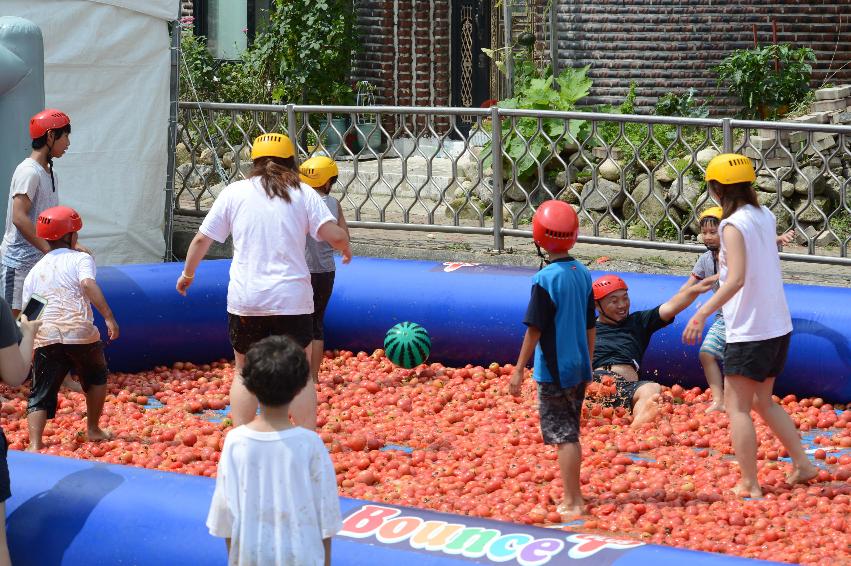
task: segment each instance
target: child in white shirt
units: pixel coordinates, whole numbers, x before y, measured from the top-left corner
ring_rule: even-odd
[[[218,466],[216,485],[207,521],[210,535],[226,538],[230,565],[251,564],[270,564],[329,565],[331,555],[331,538],[342,526],[335,474],[331,460],[323,443],[315,432],[292,425],[289,420],[289,403],[309,382],[309,364],[303,348],[286,336],[270,336],[256,343],[248,350],[242,376],[245,387],[257,397],[261,410],[254,420],[231,431],[226,438]]]

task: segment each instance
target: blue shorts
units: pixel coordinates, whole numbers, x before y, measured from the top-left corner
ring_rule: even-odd
[[[726,343],[726,335],[724,319],[718,316],[711,326],[700,348],[701,353],[705,352],[711,355],[721,362],[724,358],[724,354]]]

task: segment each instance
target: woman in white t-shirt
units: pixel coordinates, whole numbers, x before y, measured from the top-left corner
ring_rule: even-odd
[[[245,354],[251,345],[268,336],[285,334],[305,348],[309,347],[312,337],[313,292],[304,253],[306,236],[323,240],[342,252],[344,264],[352,259],[348,236],[313,189],[301,183],[294,158],[294,147],[289,138],[281,134],[270,133],[257,137],[252,148],[253,167],[248,179],[229,184],[218,196],[189,247],[183,271],[177,282],[177,291],[184,295],[194,279],[197,267],[214,240],[221,243],[233,235],[233,253],[227,299],[230,341],[234,349],[236,369],[230,393],[231,411],[235,427],[250,422],[258,409],[257,399],[243,385],[241,375]],[[314,430],[316,422],[316,393],[314,387],[305,387],[289,408],[296,425]]]
[[[724,353],[725,387],[725,406],[729,417],[733,445],[742,478],[733,491],[739,496],[759,498],[762,494],[757,478],[757,439],[750,411],[755,409],[786,448],[792,460],[793,468],[786,480],[790,483],[804,483],[817,476],[817,468],[808,460],[797,431],[790,417],[772,398],[775,379],[784,368],[792,330],[791,319],[784,292],[776,239],[776,220],[770,210],[759,205],[753,186],[755,171],[749,158],[737,154],[721,154],[707,165],[706,180],[710,190],[723,207],[723,219],[719,227],[721,238],[719,261],[721,286],[715,294],[689,321],[683,334],[684,343],[694,344],[701,338],[705,321],[722,305],[726,328],[726,347]]]

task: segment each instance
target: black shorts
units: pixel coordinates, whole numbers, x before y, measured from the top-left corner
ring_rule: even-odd
[[[563,388],[558,384],[537,382],[541,432],[545,444],[554,445],[579,442],[580,420],[587,382],[582,382],[570,388]]]
[[[11,497],[10,480],[7,458],[8,450],[8,443],[4,432],[0,428],[0,501],[5,501]]]
[[[314,312],[312,316],[312,336],[314,340],[324,340],[324,319],[325,311],[331,296],[333,289],[335,277],[335,271],[320,273],[311,273],[311,281],[313,292]]]
[[[256,316],[239,316],[228,313],[229,337],[232,347],[237,353],[245,354],[252,345],[269,336],[288,336],[303,348],[310,344],[312,340],[312,314],[290,315]]]
[[[769,378],[776,377],[784,370],[790,343],[791,333],[778,337],[759,341],[727,343],[724,354],[724,373],[729,376],[740,375],[761,382]]]
[[[635,394],[640,387],[653,381],[643,380],[631,381],[626,379],[618,373],[608,370],[594,370],[593,375],[594,381],[600,382],[603,376],[611,376],[614,380],[616,390],[614,396],[604,401],[604,405],[615,407],[623,407],[631,411],[633,406],[633,401]]]
[[[103,351],[103,343],[99,341],[88,344],[54,344],[35,349],[33,361],[33,380],[29,395],[27,413],[43,410],[47,412],[48,418],[54,418],[57,405],[59,388],[68,372],[72,371],[79,376],[82,388],[86,392],[93,386],[106,385],[108,370]]]

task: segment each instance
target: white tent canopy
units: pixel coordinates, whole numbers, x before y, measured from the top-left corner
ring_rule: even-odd
[[[84,227],[80,235],[81,242],[94,250],[99,265],[162,261],[165,248],[163,229],[167,158],[167,131],[169,111],[170,49],[167,21],[178,19],[180,0],[1,0],[0,14],[25,18],[40,26],[44,37],[46,106],[64,110],[72,119],[71,145],[68,154],[55,162],[60,181],[60,203],[76,208],[83,217]],[[0,180],[0,193],[7,194],[9,180]]]

